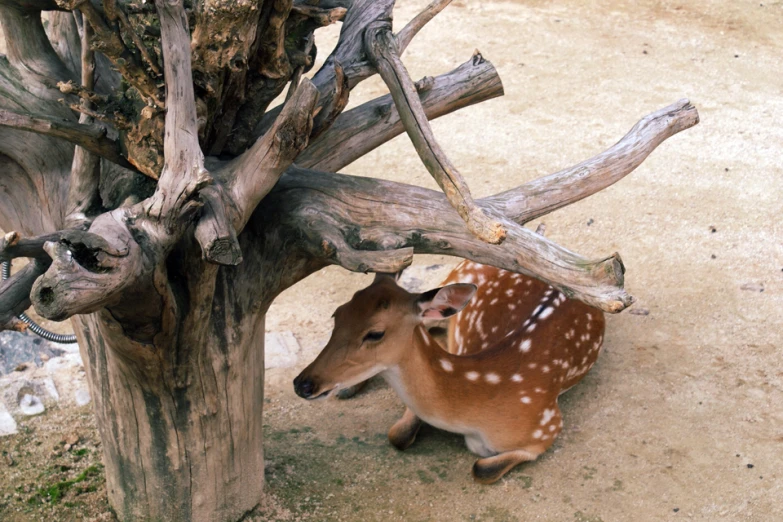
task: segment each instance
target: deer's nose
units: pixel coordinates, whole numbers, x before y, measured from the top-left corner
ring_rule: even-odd
[[[294,387],[296,394],[303,398],[309,398],[313,393],[315,386],[313,381],[310,377],[303,378],[300,376],[294,379]]]

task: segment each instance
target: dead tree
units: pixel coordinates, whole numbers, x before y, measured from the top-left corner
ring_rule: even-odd
[[[632,171],[665,139],[698,123],[698,114],[686,99],[646,116],[616,146],[578,165],[485,199],[474,200],[464,179],[439,146],[427,120],[503,94],[494,66],[477,53],[449,73],[413,82],[400,57],[417,32],[450,2],[437,0],[395,34],[391,25],[393,0],[263,0],[258,2],[157,0],[153,4],[129,0],[0,0],[0,16],[9,54],[0,60],[0,227],[11,232],[0,243],[0,261],[24,256],[32,261],[0,288],[0,321],[5,329],[19,327],[13,317],[30,306],[50,320],[71,319],[86,363],[101,437],[111,504],[121,520],[237,520],[260,503],[263,486],[262,428],[265,314],[278,293],[326,265],[336,264],[353,271],[396,271],[410,263],[414,253],[451,254],[539,277],[572,297],[614,313],[633,303],[623,288],[623,264],[618,254],[588,260],[525,228],[523,224],[603,189]],[[443,193],[402,184],[336,174],[339,169],[405,131]],[[316,56],[313,31],[339,20],[343,25],[337,46],[311,80],[303,78]],[[378,72],[391,93],[344,113],[351,89]],[[269,108],[288,85],[284,104]],[[41,12],[49,11],[49,25],[42,24]]]

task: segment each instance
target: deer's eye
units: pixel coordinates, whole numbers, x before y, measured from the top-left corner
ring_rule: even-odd
[[[365,336],[363,340],[363,342],[370,341],[375,342],[379,341],[384,337],[385,333],[384,331],[369,331]]]

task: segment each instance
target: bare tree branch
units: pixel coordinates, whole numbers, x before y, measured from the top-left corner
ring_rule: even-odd
[[[34,259],[7,280],[0,283],[0,331],[7,330],[23,331],[27,326],[16,317],[27,309],[31,306],[30,291],[36,279],[44,273],[49,263],[45,261]]]
[[[162,223],[167,234],[173,234],[200,205],[197,198],[198,191],[214,181],[204,167],[204,157],[199,145],[195,98],[192,77],[190,50],[190,36],[187,19],[182,0],[155,0],[161,27],[161,44],[164,60],[167,110],[165,118],[164,154],[165,162],[155,194],[144,203],[146,214],[154,220]]]
[[[264,219],[283,220],[291,229],[289,235],[300,239],[300,245],[307,255],[353,270],[371,270],[378,266],[379,252],[392,251],[395,262],[383,267],[383,272],[402,264],[407,248],[412,248],[418,253],[454,255],[536,277],[556,287],[566,295],[613,313],[621,311],[634,301],[623,289],[623,264],[617,253],[599,260],[588,260],[501,216],[493,216],[506,227],[508,234],[503,245],[486,244],[466,230],[459,216],[450,205],[444,195],[427,189],[374,179],[315,172],[291,167],[264,202]]]
[[[482,200],[483,204],[519,223],[526,223],[598,192],[620,180],[640,165],[655,148],[668,138],[699,123],[699,113],[686,98],[671,105],[642,118],[619,142],[600,154],[574,166],[548,176],[540,178],[510,190]]]
[[[450,4],[452,0],[435,0],[430,4],[401,30],[396,34],[400,56],[418,32],[430,21],[446,7]]]
[[[65,224],[66,228],[80,227],[88,224],[90,215],[97,214],[102,208],[99,189],[100,173],[100,157],[78,145],[74,152],[66,211]],[[92,27],[84,22],[82,31],[81,60],[81,75],[82,89],[91,92],[94,88],[95,57],[90,45],[92,34]],[[82,112],[79,120],[79,124],[93,124],[93,119]],[[81,105],[87,109],[92,109],[92,103],[88,100],[82,99]]]
[[[33,258],[47,260],[50,258],[43,249],[45,243],[51,241],[60,241],[62,233],[58,232],[32,238],[21,238],[17,232],[12,231],[5,234],[4,238],[0,238],[0,263],[7,262],[19,257]]]
[[[269,192],[282,174],[306,145],[313,123],[312,114],[318,99],[318,91],[309,79],[303,79],[292,97],[286,104],[272,128],[245,153],[225,167],[219,174],[220,178],[225,179],[239,212],[234,222],[236,230],[241,230],[259,203]]]
[[[313,83],[320,91],[319,108],[332,107],[335,95],[339,92],[336,64],[342,67],[342,73],[350,90],[363,80],[375,74],[375,69],[369,62],[364,50],[363,37],[366,27],[380,21],[391,22],[394,0],[356,0],[349,8],[344,18],[339,39],[333,51],[312,79]],[[282,109],[281,105],[266,112],[258,121],[252,133],[255,140],[270,128]]]
[[[46,34],[41,20],[40,13],[28,12],[3,5],[0,9],[0,18],[7,46],[7,55],[11,63],[20,70],[32,74],[41,88],[45,89],[45,82],[54,83],[59,80],[69,80],[75,78],[55,52]]]
[[[405,131],[398,112],[390,95],[385,95],[340,115],[326,133],[313,140],[296,160],[298,166],[331,172],[336,172]],[[503,95],[503,88],[497,72],[490,62],[477,55],[456,69],[437,78],[426,77],[416,84],[426,117],[430,120],[470,105]]]
[[[465,221],[469,230],[482,240],[494,244],[499,244],[505,239],[506,231],[502,225],[488,216],[475,203],[466,182],[442,150],[435,139],[413,82],[398,55],[395,41],[389,26],[370,27],[365,34],[365,40],[367,51],[387,86],[398,110],[403,124],[420,157],[430,173],[444,192],[454,208]]]
[[[95,124],[74,123],[66,120],[52,120],[38,116],[27,115],[5,110],[0,110],[0,127],[4,127],[33,132],[66,140],[119,165],[129,168],[133,168],[120,154],[118,144],[107,137],[105,129]]]

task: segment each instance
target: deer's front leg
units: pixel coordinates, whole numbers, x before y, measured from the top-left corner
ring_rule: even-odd
[[[403,415],[391,428],[388,433],[388,438],[391,444],[399,450],[404,450],[411,446],[414,441],[419,430],[423,422],[407,407]]]

